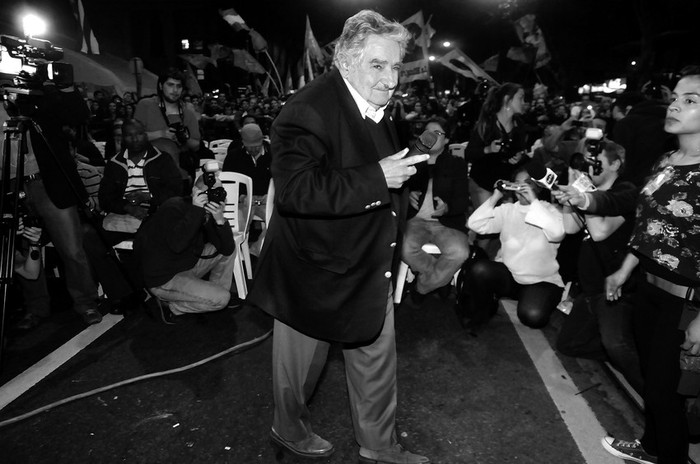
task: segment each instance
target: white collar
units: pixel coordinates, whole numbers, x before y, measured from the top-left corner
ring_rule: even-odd
[[[378,124],[382,119],[384,115],[384,111],[387,105],[375,110],[357,91],[346,78],[343,77],[343,80],[351,94],[363,118],[368,117]]]

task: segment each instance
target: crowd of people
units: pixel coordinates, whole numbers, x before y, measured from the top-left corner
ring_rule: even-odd
[[[700,319],[682,323],[681,316],[696,303],[700,276],[698,193],[700,186],[700,68],[685,68],[673,91],[653,83],[643,92],[581,97],[568,103],[539,84],[530,90],[517,83],[479,84],[469,98],[423,94],[410,87],[400,89],[397,76],[408,36],[403,26],[365,10],[349,19],[335,49],[334,68],[288,99],[222,91],[198,95],[187,93],[182,73],[172,68],[160,75],[157,95],[139,99],[132,93],[111,97],[99,90],[87,98],[71,88],[58,89],[34,118],[45,128],[43,137],[32,130],[23,174],[29,217],[39,217],[65,268],[65,281],[75,308],[88,324],[99,323],[105,310],[120,314],[140,305],[148,293],[163,321],[173,324],[182,314],[220,310],[230,304],[235,243],[224,213],[225,200],[211,195],[219,185],[216,170],[239,172],[252,177],[255,215],[264,217],[269,182],[275,181],[274,210],[259,257],[247,301],[275,318],[273,349],[275,408],[271,437],[278,449],[304,457],[327,457],[334,446],[313,432],[306,403],[321,372],[330,342],[343,343],[354,429],[362,462],[423,463],[430,460],[401,448],[395,433],[396,386],[392,280],[399,259],[408,264],[417,278],[409,288],[413,305],[435,296],[450,302],[452,276],[461,269],[456,309],[461,323],[471,331],[486,330],[502,296],[517,299],[517,315],[523,324],[534,329],[545,327],[558,307],[565,315],[555,348],[564,355],[610,361],[645,399],[645,432],[640,441],[603,438],[603,446],[614,455],[644,463],[686,463],[688,445],[685,398],[678,393],[680,354],[700,352]],[[48,315],[49,292],[35,252],[42,242],[34,226],[23,227],[16,265],[25,313],[14,328],[32,330]],[[199,169],[216,159],[207,142],[229,139],[226,159],[213,170]],[[134,241],[134,253],[116,258],[110,248],[125,239]],[[432,144],[420,153],[405,154],[427,131]],[[98,282],[106,296],[107,310],[98,305]],[[422,250],[425,244],[437,245],[439,255]]]

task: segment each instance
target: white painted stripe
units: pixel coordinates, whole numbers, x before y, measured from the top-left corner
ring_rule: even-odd
[[[541,331],[528,328],[521,324],[517,316],[516,301],[502,299],[501,303],[509,317],[534,364],[561,416],[586,462],[594,464],[621,464],[621,460],[611,455],[601,447],[600,440],[607,434],[586,401],[581,395],[577,395],[578,389],[559,360]]]
[[[108,314],[103,317],[102,322],[88,327],[73,338],[0,388],[0,410],[16,399],[86,347],[122,320],[124,316]]]

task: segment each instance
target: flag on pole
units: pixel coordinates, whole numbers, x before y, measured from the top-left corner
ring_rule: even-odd
[[[99,45],[85,13],[82,0],[70,0],[73,10],[73,14],[79,25],[81,31],[82,39],[81,52],[89,54],[100,54]]]
[[[492,56],[487,59],[481,64],[481,68],[488,72],[496,72],[498,69],[499,59],[499,55],[497,54]]]
[[[310,25],[310,20],[307,14],[306,19],[305,46],[305,53],[307,53],[312,63],[319,67],[324,67],[325,64],[324,55],[314,35]]]
[[[267,50],[268,45],[266,41],[258,32],[253,29],[249,29],[249,34],[251,41],[252,46],[254,51],[258,53],[263,52]]]
[[[233,27],[235,31],[246,30],[250,30],[250,29],[245,22],[241,16],[232,8],[226,9],[219,9],[219,12],[222,17],[229,25]]]
[[[243,49],[232,49],[233,55],[233,62],[234,66],[244,70],[251,73],[262,74],[266,74],[266,71],[262,65],[247,51]]]
[[[514,26],[516,33],[523,44],[522,48],[526,50],[524,54],[530,61],[528,62],[533,63],[533,58],[529,57],[534,54],[534,66],[537,68],[544,66],[551,60],[551,56],[546,45],[543,34],[536,22],[536,16],[533,14],[529,14],[520,18],[514,22]],[[521,61],[521,55],[513,47],[509,52],[509,58]],[[513,56],[519,58],[511,58],[511,51]]]
[[[495,84],[499,83],[479,66],[468,56],[459,49],[454,49],[441,57],[438,61],[445,66],[457,73],[469,78],[476,80],[483,78]]]

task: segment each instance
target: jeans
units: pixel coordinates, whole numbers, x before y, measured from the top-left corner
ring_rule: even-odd
[[[103,237],[111,247],[124,240],[133,239],[135,235],[127,233],[107,231],[102,228],[100,223],[95,225],[102,230],[98,231],[91,224],[83,224],[83,231],[85,239],[84,246],[95,277],[101,284],[104,292],[111,301],[117,301],[131,295],[139,288],[137,266],[133,258],[132,253],[128,252],[119,257],[121,265],[114,261],[115,257],[110,256],[111,252],[103,241]]]
[[[608,302],[603,293],[593,295],[581,295],[575,299],[571,312],[564,321],[556,342],[557,351],[568,356],[579,357],[604,361],[609,360],[614,367],[621,372],[633,388],[641,394],[643,386],[643,382],[639,357],[634,337],[633,322],[633,313],[634,307],[629,299],[623,299],[616,302]]]
[[[540,282],[533,284],[525,285],[517,283],[508,269],[503,263],[486,260],[481,260],[471,265],[465,280],[468,296],[469,306],[467,312],[475,323],[485,323],[497,310],[497,299],[504,296],[518,299],[517,313],[519,320],[525,325],[532,328],[540,328],[546,326],[552,313],[560,300],[563,289],[549,282]]]
[[[83,247],[83,236],[77,206],[73,206],[63,209],[57,208],[49,197],[41,180],[34,180],[25,183],[24,188],[26,195],[25,204],[31,213],[41,218],[55,248],[64,265],[66,286],[69,294],[72,298],[75,311],[82,314],[88,309],[93,309],[97,307],[97,287],[91,274],[87,256]],[[20,280],[25,300],[27,311],[39,316],[47,316],[49,311],[48,304],[49,300],[44,271],[37,280],[32,281],[25,279]]]
[[[402,249],[402,259],[411,268],[413,272],[418,274],[416,288],[419,293],[426,294],[449,283],[455,272],[459,269],[469,256],[469,247],[467,235],[463,232],[443,225],[437,221],[428,221],[415,217],[407,222]],[[441,255],[431,255],[420,248],[427,243],[434,243],[441,251]]]
[[[151,293],[162,300],[168,302],[171,311],[175,314],[209,312],[225,308],[231,297],[230,289],[232,280],[235,252],[228,256],[217,253],[213,258],[200,258],[192,269],[178,273],[163,285],[150,288]],[[213,244],[206,244],[201,256],[208,256],[217,252]],[[210,273],[209,280],[202,280],[206,273]]]

